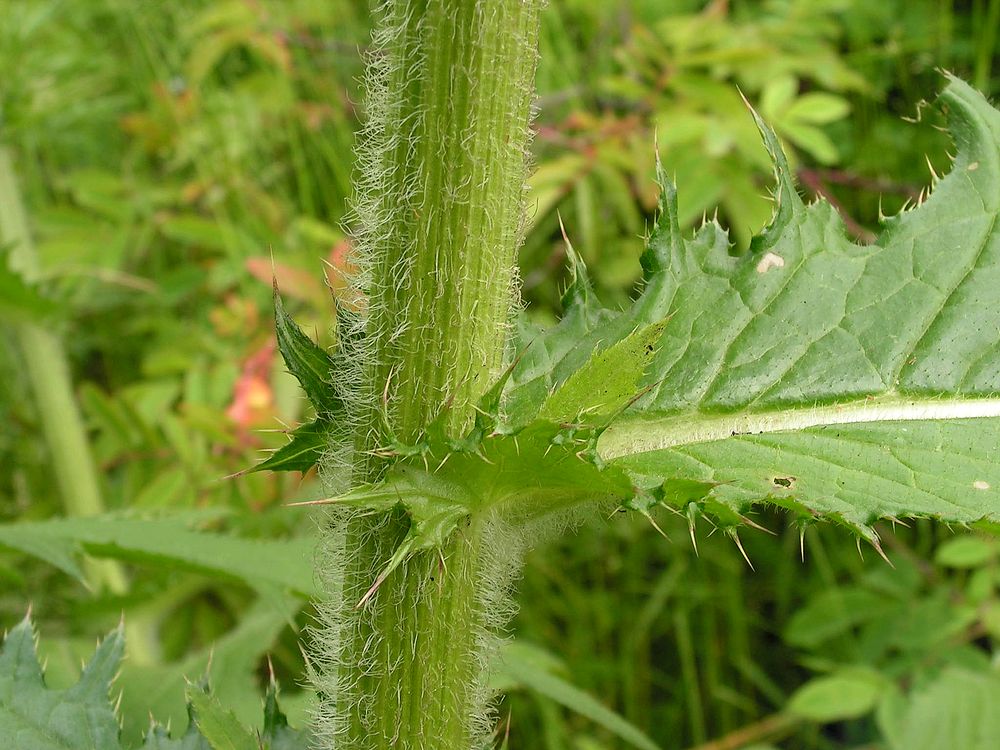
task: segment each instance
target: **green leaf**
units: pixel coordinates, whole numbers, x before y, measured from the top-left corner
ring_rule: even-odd
[[[39,321],[51,316],[58,310],[58,306],[50,300],[42,296],[35,287],[27,282],[18,274],[8,268],[3,248],[0,248],[0,320],[11,321]]]
[[[781,134],[789,141],[805,151],[822,164],[830,165],[835,163],[839,155],[838,148],[828,135],[817,127],[794,120],[783,120],[780,126]]]
[[[193,686],[188,690],[188,696],[198,728],[207,740],[213,750],[259,750],[259,746],[252,732],[241,725],[232,712],[224,708],[219,701],[202,688]]]
[[[290,442],[273,453],[269,458],[249,469],[247,474],[263,470],[278,471],[296,471],[305,472],[315,466],[329,446],[333,426],[328,420],[321,418],[292,430]]]
[[[192,721],[183,737],[172,739],[168,730],[158,725],[153,727],[146,736],[141,750],[211,750],[211,746]]]
[[[675,190],[662,176],[661,215],[642,258],[645,288],[629,309],[619,312],[601,308],[589,291],[568,294],[566,317],[551,329],[520,344],[525,350],[506,387],[507,419],[497,430],[512,433],[538,418],[549,393],[571,386],[581,405],[603,386],[608,371],[597,363],[635,331],[663,323],[655,353],[636,389],[637,402],[598,435],[594,464],[626,470],[641,495],[668,497],[676,483],[704,488],[701,498],[683,500],[682,512],[709,515],[726,528],[744,522],[752,504],[765,501],[794,511],[803,523],[821,517],[840,521],[877,545],[871,524],[878,519],[921,515],[964,523],[1000,518],[1000,275],[1000,114],[969,86],[951,77],[941,97],[958,148],[952,170],[921,205],[888,220],[878,243],[860,246],[848,239],[838,213],[827,203],[803,204],[774,133],[757,119],[766,145],[776,165],[775,215],[744,256],[733,257],[726,232],[709,222],[690,239],[681,235]]]
[[[582,419],[601,424],[626,406],[636,395],[638,382],[655,354],[656,344],[663,332],[666,323],[660,322],[639,329],[612,346],[594,355],[547,399],[539,414],[540,418],[555,421]]]
[[[146,728],[146,717],[151,714],[161,723],[181,728],[188,711],[185,695],[188,682],[202,677],[211,685],[213,694],[243,722],[249,724],[260,721],[260,685],[256,676],[262,660],[301,606],[301,601],[274,602],[261,598],[244,613],[237,626],[207,647],[186,657],[183,661],[167,665],[138,665],[125,661],[118,682],[122,692],[123,735],[125,740],[141,736]]]
[[[224,252],[226,248],[227,232],[231,232],[231,228],[225,224],[190,213],[181,213],[165,217],[159,224],[159,228],[165,237],[181,244]]]
[[[295,730],[290,727],[278,704],[276,683],[272,680],[265,696],[263,726],[258,732],[244,726],[230,710],[211,692],[203,686],[190,685],[187,692],[188,700],[189,726],[184,736],[178,739],[171,739],[168,731],[157,725],[147,734],[142,750],[308,750],[315,746],[310,730]]]
[[[42,670],[36,656],[33,629],[27,617],[7,635],[0,650],[0,734],[5,746],[22,750],[120,750],[118,722],[109,700],[109,691],[122,657],[124,642],[121,628],[114,631],[99,645],[76,685],[64,690],[50,690],[45,687]]]
[[[896,606],[894,601],[874,592],[858,588],[834,588],[823,592],[812,598],[807,605],[796,612],[789,622],[785,632],[785,638],[790,644],[806,648],[815,648],[826,642],[882,615]]]
[[[309,750],[315,747],[310,729],[294,730],[289,725],[286,717],[279,707],[277,685],[272,681],[265,696],[264,715],[264,723],[262,735],[267,750]]]
[[[963,524],[1000,519],[1000,248],[1000,115],[977,91],[953,77],[940,97],[958,148],[952,170],[921,205],[890,219],[877,244],[858,245],[849,240],[837,211],[826,202],[802,203],[776,136],[752,111],[776,170],[774,217],[741,257],[732,255],[727,234],[712,221],[690,238],[682,236],[675,189],[661,174],[660,216],[643,255],[644,290],[623,312],[605,308],[597,301],[580,258],[568,247],[573,280],[563,298],[565,317],[545,332],[521,322],[515,339],[516,361],[481,400],[476,424],[463,438],[450,441],[434,423],[413,445],[395,445],[383,454],[400,459],[381,482],[329,500],[371,508],[402,507],[416,523],[390,563],[390,570],[421,546],[434,546],[466,515],[500,510],[522,522],[584,503],[612,503],[647,514],[656,503],[684,514],[694,532],[700,515],[735,538],[756,503],[768,503],[789,510],[800,527],[822,518],[841,523],[882,551],[872,525],[881,518],[930,517]]]
[[[263,470],[280,471],[307,471],[316,465],[333,440],[337,430],[337,421],[345,418],[344,404],[331,381],[335,360],[302,332],[285,310],[276,285],[274,295],[276,334],[279,349],[289,371],[296,377],[318,414],[317,419],[292,431],[290,442],[265,460],[245,472],[249,473]]]
[[[310,401],[320,416],[332,416],[343,412],[343,405],[333,388],[331,381],[334,362],[331,356],[305,335],[285,310],[276,286],[274,292],[275,325],[278,347],[288,369],[298,380]]]
[[[476,427],[466,440],[430,439],[416,446],[397,446],[399,452],[411,460],[398,462],[378,484],[361,486],[340,496],[303,503],[307,505],[338,504],[379,511],[400,507],[410,519],[409,530],[380,577],[387,575],[417,551],[441,545],[450,533],[457,529],[461,520],[475,513],[488,513],[498,508],[523,523],[578,504],[580,497],[614,498],[622,502],[632,494],[633,486],[624,472],[613,468],[599,469],[587,455],[589,442],[572,437],[576,427],[540,420],[508,438],[496,431],[483,438],[482,427]]]
[[[939,565],[955,568],[974,568],[987,564],[995,558],[996,552],[995,546],[990,540],[973,536],[964,536],[949,540],[940,546],[935,553],[935,560]]]
[[[882,723],[889,722],[892,726],[882,726],[889,741],[889,750],[937,750],[941,748],[961,748],[965,750],[992,750],[1000,745],[1000,713],[995,709],[1000,703],[1000,676],[993,674],[981,674],[951,667],[929,685],[914,692],[905,706],[881,717]]]
[[[817,722],[830,722],[860,717],[872,711],[888,684],[879,674],[868,670],[846,668],[833,674],[813,679],[791,696],[786,709],[794,715]]]
[[[510,642],[504,645],[495,680],[496,685],[508,689],[514,686],[521,686],[546,697],[601,726],[633,747],[643,750],[658,750],[658,746],[644,733],[618,714],[607,707],[595,698],[554,673],[553,659],[546,653],[525,643]]]
[[[812,92],[797,98],[783,113],[785,118],[816,124],[826,124],[843,118],[848,114],[850,107],[846,99],[837,95],[821,92]]]
[[[84,580],[76,558],[82,554],[155,564],[180,565],[189,569],[237,580],[268,595],[277,590],[288,590],[307,596],[315,593],[311,564],[312,544],[308,539],[280,540],[260,540],[192,530],[180,519],[162,518],[151,520],[109,515],[103,516],[16,523],[0,525],[0,546],[20,551],[43,559],[73,576]]]

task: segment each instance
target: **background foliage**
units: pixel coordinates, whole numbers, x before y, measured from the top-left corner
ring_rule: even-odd
[[[0,626],[14,628],[31,602],[50,688],[74,685],[94,643],[126,617],[129,653],[118,681],[126,747],[138,743],[150,715],[186,727],[185,679],[206,676],[218,701],[247,725],[262,726],[261,703],[273,669],[292,725],[301,725],[308,701],[298,640],[309,619],[311,520],[281,504],[317,495],[314,478],[256,473],[225,479],[286,442],[279,429],[310,419],[297,387],[276,356],[270,298],[272,268],[295,318],[323,344],[331,344],[332,297],[345,301],[342,276],[351,270],[351,246],[340,224],[350,189],[353,136],[362,113],[358,81],[370,23],[369,4],[353,0],[180,0],[172,2],[5,0],[0,27],[0,142],[11,147],[41,270],[28,285],[16,250],[0,262],[0,535]],[[883,534],[894,570],[833,527],[811,528],[801,562],[798,532],[776,513],[760,520],[779,537],[743,537],[755,573],[724,535],[699,538],[696,557],[683,518],[656,516],[670,543],[645,523],[599,519],[531,556],[522,585],[516,635],[497,683],[511,692],[500,708],[512,747],[577,750],[624,747],[920,748],[944,746],[923,723],[932,714],[1000,690],[992,665],[1000,627],[998,544],[988,528],[973,536],[922,523]],[[880,217],[915,199],[949,163],[938,116],[918,104],[942,85],[934,67],[948,67],[991,95],[1000,91],[998,0],[785,0],[551,1],[544,15],[528,237],[521,258],[524,297],[539,322],[554,319],[566,266],[559,215],[608,303],[624,303],[639,276],[638,256],[654,205],[654,142],[679,187],[681,221],[691,228],[716,209],[741,249],[769,215],[770,162],[737,91],[753,101],[784,141],[805,194],[828,196],[860,239],[872,238]],[[62,340],[110,522],[75,517],[52,477],[59,449],[40,429],[40,386],[23,369],[18,329],[41,324]],[[118,591],[91,585],[82,556],[118,559],[128,578]]]

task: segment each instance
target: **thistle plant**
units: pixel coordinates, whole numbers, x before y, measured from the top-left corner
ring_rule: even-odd
[[[757,503],[780,506],[800,528],[824,518],[846,526],[881,553],[875,520],[922,516],[964,523],[1000,517],[998,434],[1000,427],[1000,316],[996,221],[1000,200],[1000,114],[963,82],[950,78],[941,97],[958,149],[951,171],[918,207],[887,219],[881,239],[866,247],[849,241],[838,213],[827,203],[804,204],[773,131],[756,120],[775,165],[774,216],[743,257],[733,257],[726,231],[709,221],[690,238],[681,233],[673,184],[660,170],[660,212],[642,257],[643,291],[626,310],[608,310],[595,298],[583,263],[568,245],[572,276],[559,324],[542,331],[517,315],[514,259],[520,236],[524,163],[538,6],[534,0],[387,3],[371,60],[369,121],[363,138],[356,221],[361,268],[355,300],[339,312],[337,353],[322,352],[294,326],[276,299],[279,345],[319,415],[260,468],[304,469],[317,462],[330,492],[319,571],[324,583],[321,624],[312,632],[315,681],[321,696],[320,731],[329,746],[341,748],[472,748],[485,746],[492,723],[487,678],[497,635],[510,613],[508,591],[524,548],[590,507],[620,508],[647,515],[659,505],[686,516],[695,544],[699,526],[720,528],[739,545]]]
[[[488,747],[495,722],[489,678],[513,601],[510,594],[524,550],[594,510],[623,510],[648,517],[661,507],[685,517],[693,545],[704,528],[720,529],[743,551],[740,535],[759,529],[755,508],[776,505],[799,530],[819,521],[837,522],[882,554],[875,522],[923,516],[961,524],[1000,520],[1000,166],[1000,113],[967,84],[949,76],[938,103],[947,113],[957,152],[950,170],[917,205],[885,220],[883,234],[870,246],[852,243],[836,210],[825,202],[803,203],[776,135],[749,108],[775,165],[774,216],[743,257],[731,254],[728,233],[711,220],[689,237],[681,231],[674,185],[660,168],[661,203],[642,258],[643,289],[626,309],[608,309],[595,296],[584,264],[567,242],[571,275],[558,324],[541,329],[519,313],[515,268],[521,235],[539,0],[390,0],[383,6],[369,63],[368,123],[363,133],[353,225],[358,273],[338,309],[335,351],[320,349],[292,322],[275,291],[276,334],[282,355],[314,406],[317,416],[258,469],[304,471],[318,464],[327,497],[308,504],[320,507],[319,619],[310,636],[312,676],[319,695],[316,728],[321,747],[349,750]],[[31,641],[25,625],[16,642]]]

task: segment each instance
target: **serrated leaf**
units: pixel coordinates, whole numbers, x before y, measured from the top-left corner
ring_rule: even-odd
[[[334,363],[332,357],[306,336],[285,310],[276,286],[274,292],[274,303],[276,334],[279,349],[288,369],[297,379],[320,417],[334,415],[343,411],[343,406],[331,384],[331,380]]]
[[[146,736],[141,750],[212,750],[210,745],[194,724],[192,723],[183,737],[172,739],[168,730],[161,726],[154,726]]]
[[[889,220],[877,244],[860,246],[848,239],[838,213],[827,203],[803,204],[774,133],[754,115],[776,167],[775,216],[744,256],[733,257],[726,232],[710,222],[692,238],[682,238],[674,189],[662,176],[661,215],[644,254],[645,287],[640,297],[622,313],[572,303],[563,322],[536,338],[511,377],[506,394],[511,432],[529,421],[544,394],[570,381],[578,394],[600,390],[602,378],[582,376],[598,356],[643,327],[664,323],[654,356],[638,386],[650,391],[599,437],[598,462],[626,470],[643,493],[672,482],[698,483],[707,489],[698,509],[729,524],[756,502],[767,501],[792,510],[805,520],[818,516],[839,520],[874,542],[870,524],[882,517],[927,516],[960,522],[1000,518],[1000,240],[1000,114],[966,84],[951,77],[941,97],[958,149],[953,168],[922,205]]]
[[[382,572],[382,578],[417,551],[441,545],[463,519],[475,514],[500,511],[523,523],[572,507],[583,497],[624,502],[634,491],[627,474],[614,468],[599,469],[586,454],[592,440],[574,438],[575,427],[540,420],[509,437],[496,432],[484,438],[474,429],[467,440],[459,441],[459,448],[447,441],[419,446],[419,457],[397,463],[378,484],[360,486],[340,496],[302,503],[306,505],[338,504],[379,511],[400,507],[410,519],[409,531]]]
[[[195,721],[199,730],[207,740],[213,750],[261,750],[252,732],[241,725],[232,712],[223,707],[219,701],[201,688],[193,686],[188,690],[188,698],[191,704]]]
[[[0,650],[0,734],[5,746],[22,750],[116,750],[120,748],[118,722],[109,700],[111,684],[122,658],[124,640],[121,628],[114,631],[100,644],[76,685],[64,690],[50,690],[45,687],[42,671],[37,659],[31,622],[26,618],[7,635]]]
[[[230,710],[206,687],[193,685],[187,691],[190,723],[184,736],[175,740],[170,738],[169,733],[160,726],[154,727],[146,737],[142,750],[308,750],[313,747],[313,737],[309,730],[295,730],[290,727],[278,704],[276,684],[272,681],[265,696],[263,728],[259,732],[244,726]]]
[[[290,727],[286,717],[280,709],[278,699],[277,687],[273,681],[269,686],[265,697],[264,714],[264,723],[262,736],[265,741],[267,750],[310,750],[315,747],[310,729],[295,730]]]
[[[295,471],[306,472],[315,466],[329,446],[330,438],[333,427],[331,421],[321,418],[297,428],[290,433],[291,439],[287,444],[273,453],[269,458],[249,469],[247,474],[263,470],[278,471]]]
[[[540,418],[556,422],[579,419],[600,424],[626,406],[636,396],[638,383],[655,354],[657,343],[663,332],[665,321],[640,328],[608,348],[596,353],[546,400],[539,413]]]
[[[923,204],[890,220],[878,243],[860,246],[849,239],[838,213],[827,203],[803,204],[775,133],[751,110],[776,170],[774,217],[741,257],[731,254],[728,236],[714,221],[689,238],[682,236],[675,188],[661,172],[660,216],[643,255],[644,290],[629,308],[619,312],[601,307],[572,248],[567,248],[574,280],[564,296],[565,316],[547,332],[519,325],[514,365],[482,398],[475,426],[462,439],[450,440],[432,423],[414,445],[394,445],[383,454],[399,460],[381,482],[329,500],[377,510],[400,505],[416,523],[389,563],[390,571],[417,547],[437,545],[467,515],[499,510],[522,522],[584,503],[612,503],[647,514],[657,502],[685,514],[693,532],[702,514],[735,539],[755,503],[767,502],[791,511],[800,525],[821,518],[842,523],[880,549],[872,524],[879,519],[922,516],[962,523],[1000,519],[1000,173],[1000,113],[965,83],[952,77],[941,96],[958,149],[952,170]]]
[[[260,599],[247,610],[233,629],[207,647],[176,663],[165,665],[138,665],[125,661],[118,682],[122,692],[123,739],[127,742],[130,738],[142,736],[147,716],[151,714],[161,723],[173,727],[182,727],[190,712],[185,695],[188,681],[201,677],[211,686],[213,694],[244,723],[251,724],[260,720],[260,687],[256,676],[262,659],[273,646],[276,639],[302,605],[301,601],[287,601],[283,605]]]

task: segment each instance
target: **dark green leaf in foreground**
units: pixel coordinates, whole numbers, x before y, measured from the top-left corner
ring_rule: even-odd
[[[290,432],[290,442],[276,451],[267,459],[243,473],[250,473],[264,470],[277,471],[307,471],[317,464],[334,439],[338,421],[344,419],[345,409],[342,401],[331,381],[335,364],[333,358],[310,339],[286,312],[276,286],[274,292],[274,304],[277,342],[280,352],[289,371],[296,377],[316,411],[318,418]]]
[[[161,727],[154,727],[148,735],[142,750],[308,750],[313,747],[311,734],[306,730],[292,730],[278,705],[276,685],[272,680],[264,700],[264,720],[262,730],[256,731],[246,727],[204,687],[191,685],[188,692],[190,723],[186,733],[179,739],[170,739],[168,732]]]
[[[3,747],[19,750],[121,750],[120,729],[110,697],[111,684],[120,667],[124,646],[123,630],[119,627],[100,643],[76,685],[64,690],[48,690],[36,655],[34,635],[30,620],[26,618],[7,635],[0,650],[0,739]],[[306,750],[312,745],[309,731],[292,730],[278,705],[276,684],[272,681],[265,696],[263,728],[259,731],[243,727],[231,712],[204,688],[193,686],[188,690],[190,725],[181,737],[172,739],[167,728],[154,724],[146,736],[141,750]]]
[[[146,736],[145,742],[142,746],[142,750],[212,750],[211,746],[198,729],[197,725],[191,723],[183,736],[176,739],[172,739],[167,729],[161,726],[154,726]]]
[[[119,750],[119,725],[109,700],[110,687],[122,657],[124,641],[121,629],[114,631],[99,645],[95,654],[85,668],[77,684],[65,690],[50,690],[45,687],[42,670],[37,659],[31,622],[26,618],[7,635],[0,650],[0,735],[4,747],[20,750]]]
[[[258,744],[252,732],[241,725],[232,712],[223,707],[217,699],[201,688],[193,686],[188,692],[188,696],[198,728],[208,741],[213,750],[258,750]]]
[[[267,459],[251,468],[248,472],[255,472],[264,470],[277,471],[296,471],[305,472],[315,466],[329,446],[332,426],[328,420],[318,419],[299,427],[290,433],[291,441],[276,451]]]
[[[310,729],[296,730],[290,727],[286,717],[279,708],[277,687],[273,681],[269,687],[265,697],[264,710],[264,723],[262,737],[266,744],[267,750],[310,750],[315,747]]]
[[[298,380],[310,401],[321,416],[329,416],[342,411],[342,405],[331,385],[331,376],[334,363],[330,355],[313,342],[298,326],[285,310],[276,286],[274,292],[274,302],[276,333],[278,347],[288,369]]]
[[[664,189],[662,216],[645,256],[646,290],[629,311],[590,335],[611,340],[615,330],[666,318],[668,322],[645,381],[652,391],[601,437],[598,454],[629,472],[640,485],[657,494],[679,480],[701,482],[709,488],[704,498],[744,512],[752,502],[767,500],[802,513],[838,517],[871,539],[870,523],[882,517],[930,516],[964,523],[1000,515],[1000,215],[1000,114],[968,85],[952,78],[941,97],[958,150],[952,169],[921,206],[890,219],[876,245],[860,246],[847,240],[839,214],[827,203],[802,204],[773,134],[760,124],[777,166],[776,217],[745,258],[730,257],[726,235],[709,223],[690,241],[679,236],[672,190]]]
[[[820,517],[841,522],[877,545],[872,525],[877,519],[922,516],[963,523],[1000,518],[1000,123],[1000,113],[967,84],[951,77],[940,99],[958,150],[950,172],[920,205],[889,219],[877,243],[861,246],[848,239],[840,215],[827,202],[802,203],[774,133],[757,121],[776,166],[775,215],[745,256],[733,257],[726,231],[711,221],[688,239],[681,234],[674,188],[661,173],[660,217],[643,255],[644,289],[624,312],[600,307],[581,263],[570,253],[574,280],[564,297],[565,316],[548,331],[520,330],[518,359],[484,400],[474,429],[461,439],[448,439],[431,424],[416,446],[385,446],[401,463],[380,486],[361,488],[335,501],[361,506],[397,502],[415,518],[431,504],[455,518],[483,510],[508,509],[513,517],[531,518],[578,503],[604,501],[645,512],[658,503],[682,512],[693,526],[700,515],[734,534],[756,502],[768,502],[792,511],[801,524]]]
[[[260,663],[275,646],[276,639],[301,606],[299,602],[287,601],[284,605],[269,598],[261,598],[246,611],[238,624],[211,644],[187,656],[181,661],[157,665],[139,665],[128,660],[124,664],[116,684],[122,691],[121,710],[124,741],[143,736],[149,725],[148,716],[153,715],[159,723],[179,730],[188,725],[191,711],[187,695],[190,680],[198,678],[210,684],[213,695],[246,724],[256,723],[260,716],[260,691],[257,678]]]

